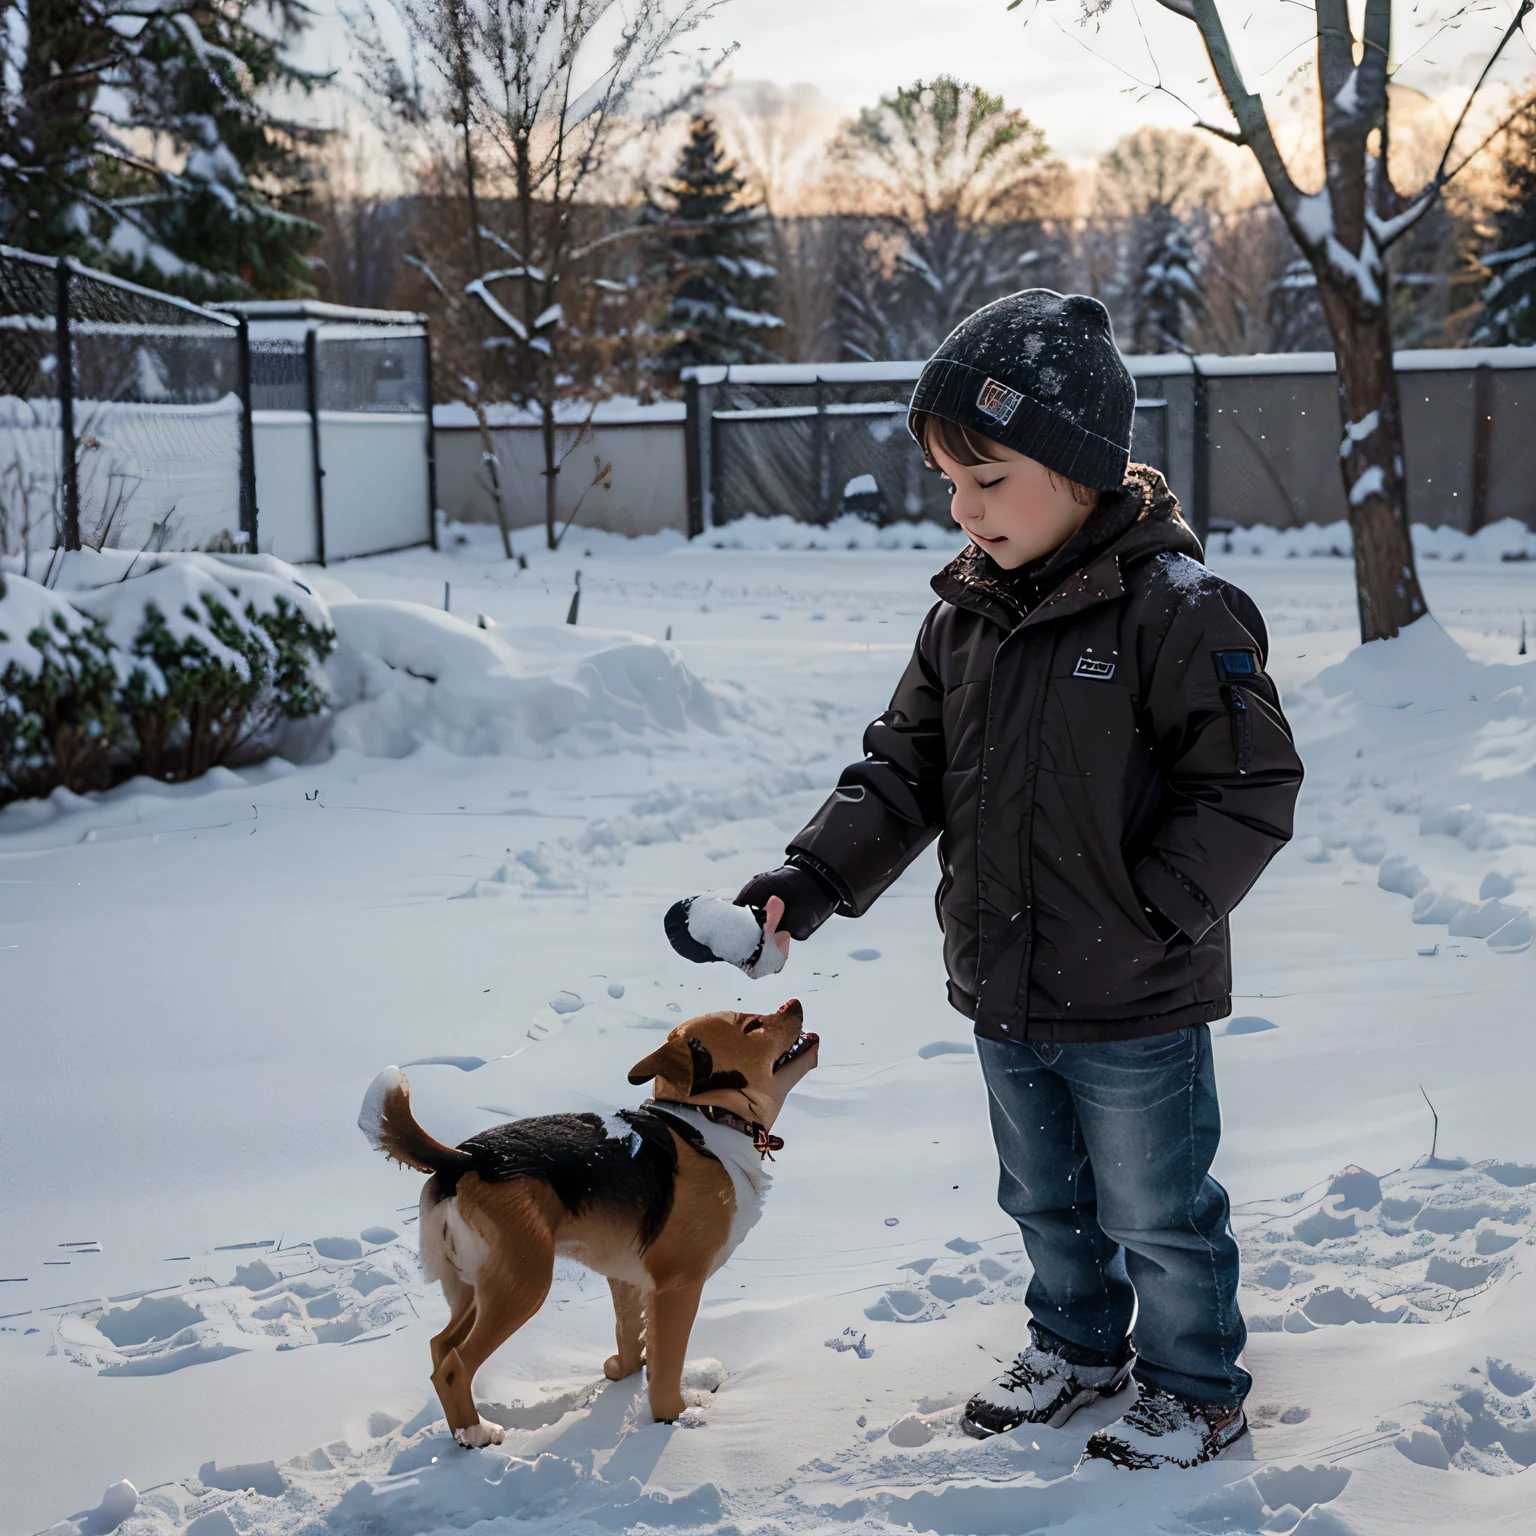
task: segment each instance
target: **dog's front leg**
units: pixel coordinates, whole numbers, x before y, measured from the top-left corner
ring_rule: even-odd
[[[639,1286],[621,1280],[610,1278],[609,1282],[615,1307],[617,1352],[604,1363],[604,1374],[608,1379],[616,1381],[626,1378],[639,1370],[644,1362],[644,1296]]]
[[[671,1422],[680,1417],[687,1407],[681,1392],[681,1381],[687,1350],[703,1287],[703,1277],[690,1277],[674,1280],[668,1288],[652,1291],[646,1302],[645,1344],[649,1397],[653,1418],[659,1422]]]

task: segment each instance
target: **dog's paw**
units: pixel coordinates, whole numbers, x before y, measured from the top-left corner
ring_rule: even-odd
[[[635,1374],[641,1369],[643,1361],[626,1370],[619,1356],[616,1354],[609,1357],[604,1364],[603,1369],[605,1377],[611,1381],[618,1381]]]
[[[475,1425],[454,1430],[454,1439],[460,1445],[466,1448],[480,1448],[503,1443],[505,1434],[504,1429],[499,1425],[482,1419]]]

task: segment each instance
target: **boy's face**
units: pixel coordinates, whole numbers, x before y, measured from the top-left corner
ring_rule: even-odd
[[[1003,445],[988,442],[993,458],[976,466],[966,466],[948,456],[939,443],[930,443],[930,455],[952,487],[951,513],[959,527],[1003,569],[1014,569],[1056,551],[1084,524],[1094,505],[1075,500],[1073,484],[1053,474],[1039,462]]]

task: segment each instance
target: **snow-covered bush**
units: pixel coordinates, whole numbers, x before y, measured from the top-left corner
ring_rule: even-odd
[[[283,720],[316,715],[327,701],[323,663],[336,642],[326,608],[278,562],[189,555],[158,557],[147,565],[85,552],[72,558],[57,591],[13,575],[0,599],[0,798],[47,793],[60,783],[79,793],[140,772],[164,781],[189,779],[239,755],[260,756]]]
[[[61,785],[77,793],[104,786],[110,777],[112,756],[123,728],[119,699],[121,674],[105,631],[45,588],[22,577],[0,575],[0,803],[17,797],[46,795]]]
[[[140,576],[73,594],[77,606],[97,619],[129,664],[121,704],[132,731],[135,770],[161,780],[184,780],[206,772],[270,730],[277,720],[315,714],[325,702],[320,666],[335,642],[322,605],[305,601],[297,584],[259,571],[237,571],[218,561],[188,557],[164,561]]]

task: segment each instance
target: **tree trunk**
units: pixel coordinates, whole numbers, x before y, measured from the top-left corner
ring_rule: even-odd
[[[1402,419],[1389,316],[1383,305],[1364,305],[1356,294],[1329,281],[1325,270],[1319,272],[1319,291],[1334,343],[1341,417],[1340,461],[1352,534],[1362,642],[1393,637],[1428,612],[1417,575],[1407,505]]]

